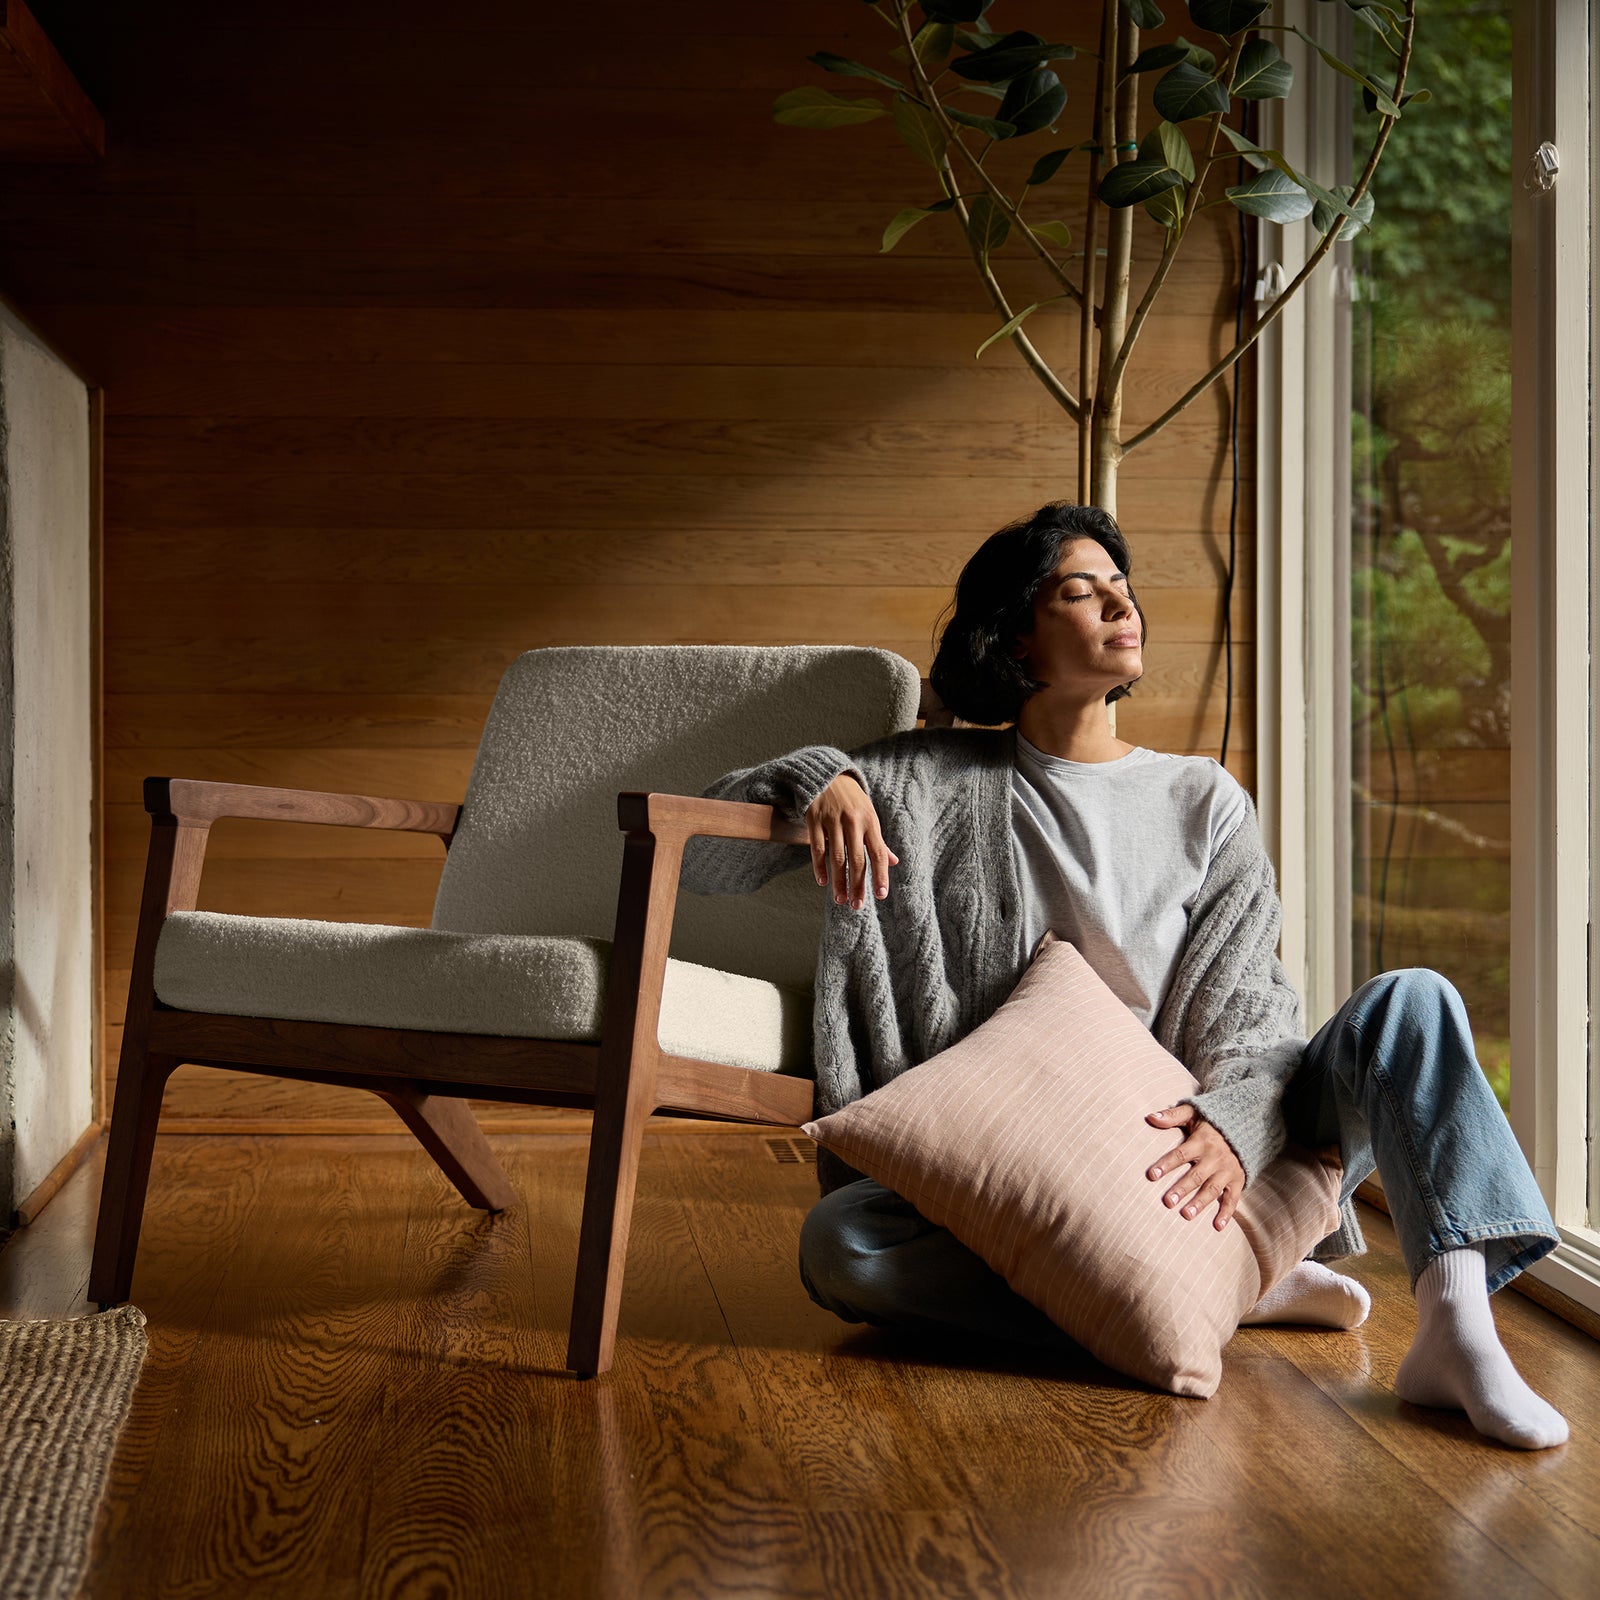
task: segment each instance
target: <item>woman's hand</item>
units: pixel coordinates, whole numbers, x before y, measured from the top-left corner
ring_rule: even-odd
[[[1218,1130],[1203,1119],[1193,1105],[1180,1105],[1147,1115],[1146,1122],[1160,1128],[1182,1127],[1190,1130],[1182,1142],[1148,1170],[1147,1177],[1153,1182],[1187,1164],[1189,1170],[1176,1180],[1163,1198],[1168,1207],[1182,1204],[1182,1216],[1191,1221],[1215,1200],[1219,1204],[1214,1226],[1219,1231],[1227,1226],[1244,1191],[1245,1171],[1230,1145]]]
[[[841,773],[811,804],[804,816],[818,885],[831,886],[835,903],[860,909],[864,907],[867,859],[870,854],[873,883],[879,900],[888,896],[888,866],[899,863],[899,858],[884,842],[875,808],[858,782],[847,773]]]

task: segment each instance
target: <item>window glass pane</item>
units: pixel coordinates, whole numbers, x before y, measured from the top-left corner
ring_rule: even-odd
[[[1510,728],[1510,280],[1511,4],[1473,2],[1423,7],[1411,82],[1429,88],[1432,102],[1409,111],[1393,132],[1375,181],[1376,221],[1353,243],[1352,372],[1352,976],[1355,986],[1377,973],[1407,966],[1431,966],[1453,981],[1466,1003],[1480,1061],[1504,1104],[1509,1086]],[[1357,62],[1392,75],[1393,60],[1369,28],[1355,27]],[[1356,110],[1355,169],[1365,162],[1375,122]]]

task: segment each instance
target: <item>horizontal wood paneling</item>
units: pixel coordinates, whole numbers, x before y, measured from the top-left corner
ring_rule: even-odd
[[[21,165],[0,173],[0,283],[106,388],[105,735],[107,1041],[116,1047],[148,828],[139,784],[154,773],[459,799],[495,684],[522,649],[578,643],[868,643],[898,650],[925,672],[954,577],[987,532],[1075,488],[1076,438],[1009,345],[973,355],[996,324],[949,218],[933,218],[884,255],[880,231],[902,205],[929,199],[929,178],[886,126],[828,135],[776,127],[772,97],[821,76],[804,59],[819,47],[877,57],[882,24],[859,6],[712,3],[693,23],[644,4],[608,8],[604,50],[593,49],[593,19],[493,0],[444,16],[411,0],[275,7],[272,16],[179,0],[152,13],[51,0],[45,22],[109,119],[108,157],[90,170]],[[1221,593],[1228,552],[1227,394],[1219,388],[1128,461],[1120,507],[1149,629],[1145,680],[1119,711],[1120,735],[1156,748],[1216,754],[1229,692]],[[228,821],[215,828],[201,904],[240,912],[423,923],[441,864],[434,840]],[[1128,422],[1152,419],[1225,347],[1232,330],[1233,221],[1216,211],[1197,228],[1129,374]],[[193,1126],[372,1121],[369,1096],[182,1072],[168,1093],[169,1113]],[[1229,768],[1254,781],[1254,554],[1247,492],[1235,569]],[[1047,308],[1029,326],[1040,349],[1075,383],[1075,325]],[[1070,164],[1033,203],[1079,227],[1084,172]],[[1051,288],[1013,242],[997,262],[1019,306]],[[1070,127],[1087,101],[1088,59],[1066,64]],[[1087,37],[1092,6],[1058,7],[1059,37]],[[993,152],[996,172],[1016,172],[1046,146]],[[1141,283],[1160,235],[1140,215]]]

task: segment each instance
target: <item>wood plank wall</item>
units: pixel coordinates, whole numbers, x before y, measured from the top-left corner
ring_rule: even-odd
[[[267,10],[179,1],[134,12],[105,0],[41,0],[37,14],[107,118],[107,156],[97,168],[0,167],[0,284],[105,387],[105,749],[107,1060],[115,1061],[147,831],[138,786],[152,772],[448,799],[461,795],[496,679],[520,650],[559,643],[854,642],[890,646],[927,670],[933,625],[963,560],[1000,523],[1075,490],[1074,438],[1009,346],[972,357],[995,323],[949,218],[930,219],[887,256],[876,245],[890,216],[937,193],[887,124],[823,134],[774,126],[772,98],[804,82],[860,91],[805,64],[819,47],[881,61],[883,25],[859,0],[710,0],[686,14],[628,0],[595,13],[485,0],[446,13],[416,0],[288,0]],[[1120,506],[1150,631],[1145,680],[1120,710],[1119,734],[1159,749],[1218,754],[1226,679],[1221,601],[1229,505],[1226,400],[1220,387],[1129,463]],[[202,907],[424,925],[439,871],[438,847],[403,837],[230,823],[215,830]],[[1232,219],[1214,211],[1152,322],[1129,388],[1132,421],[1152,417],[1231,335]],[[184,1070],[168,1098],[176,1118],[368,1116],[363,1097]],[[1248,495],[1239,522],[1229,768],[1254,783],[1253,533]],[[1048,8],[1055,36],[1090,41],[1095,7],[1078,0]],[[1065,63],[1070,138],[1090,101],[1088,61]],[[1036,338],[1066,367],[1069,324],[1040,316]],[[1082,177],[1060,180],[1059,215],[1079,225]],[[1037,297],[1039,277],[1011,266],[1019,304]]]

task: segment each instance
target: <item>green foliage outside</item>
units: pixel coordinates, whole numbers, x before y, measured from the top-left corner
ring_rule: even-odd
[[[1415,70],[1436,92],[1435,106],[1397,125],[1374,183],[1376,218],[1354,245],[1358,290],[1354,322],[1352,728],[1356,750],[1367,749],[1373,794],[1381,803],[1392,753],[1510,747],[1510,368],[1511,50],[1510,1],[1431,5],[1417,37]],[[1372,861],[1356,863],[1357,932],[1368,939],[1372,972],[1408,965],[1432,965],[1460,988],[1475,1028],[1479,1058],[1504,1105],[1509,1091],[1509,857],[1504,840],[1472,839],[1471,827],[1450,831],[1447,793],[1416,797],[1431,819],[1424,835],[1438,855],[1406,862],[1385,849],[1392,812],[1380,803],[1372,810]]]

